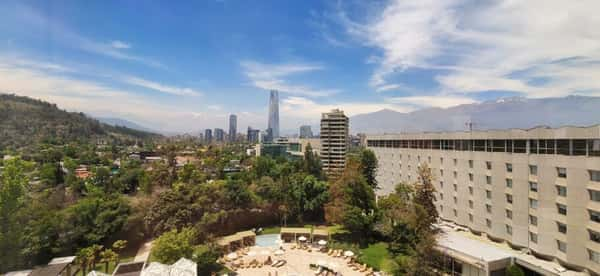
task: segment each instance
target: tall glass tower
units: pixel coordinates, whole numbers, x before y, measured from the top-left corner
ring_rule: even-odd
[[[229,118],[229,141],[231,142],[235,142],[237,138],[237,117],[235,114],[231,114]]]
[[[271,90],[270,93],[269,111],[268,124],[268,128],[272,130],[272,138],[276,138],[280,137],[279,128],[279,94],[277,90]]]

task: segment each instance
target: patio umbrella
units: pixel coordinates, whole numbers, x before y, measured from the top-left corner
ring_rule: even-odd
[[[319,240],[318,242],[318,246],[319,245],[323,246],[327,244],[327,241],[323,240]]]
[[[284,253],[284,251],[282,250],[277,250],[273,253],[276,255],[283,255]]]
[[[349,257],[355,256],[353,255],[355,254],[351,251],[345,251],[344,254],[344,256]]]
[[[307,240],[307,238],[303,236],[301,236],[297,239],[302,242],[303,242]]]
[[[228,259],[233,260],[237,258],[238,257],[237,253],[233,252],[229,254],[225,257]]]

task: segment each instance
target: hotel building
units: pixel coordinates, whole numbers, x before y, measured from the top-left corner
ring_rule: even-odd
[[[346,152],[348,147],[349,127],[349,120],[347,116],[345,116],[343,111],[336,109],[330,112],[322,114],[320,125],[321,157],[324,172],[329,176],[335,177],[340,174],[344,170],[345,166]]]
[[[517,250],[527,252],[538,259],[558,264],[571,270],[594,273],[600,273],[600,126],[587,127],[539,128],[525,130],[516,129],[492,131],[450,132],[402,134],[367,135],[367,147],[374,151],[379,161],[377,180],[381,188],[379,194],[391,193],[397,183],[418,181],[417,166],[427,163],[436,178],[434,182],[438,211],[443,220],[468,229],[473,233],[492,241],[504,243]],[[535,265],[527,266],[525,261],[516,262],[543,275],[549,275],[536,269]]]

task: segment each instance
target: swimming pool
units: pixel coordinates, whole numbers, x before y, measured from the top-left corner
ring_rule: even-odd
[[[278,248],[279,246],[278,242],[276,242],[280,239],[279,234],[266,234],[262,235],[257,235],[256,238],[256,245],[261,247],[265,247]]]

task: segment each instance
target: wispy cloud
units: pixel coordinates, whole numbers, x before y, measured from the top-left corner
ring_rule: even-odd
[[[477,101],[469,97],[460,96],[444,95],[435,95],[431,96],[416,96],[398,97],[394,97],[386,98],[386,102],[392,104],[396,104],[404,106],[412,106],[420,108],[429,107],[435,107],[446,108],[459,105],[476,103]]]
[[[244,73],[255,87],[267,90],[277,90],[284,93],[314,97],[320,97],[329,96],[341,92],[337,89],[316,89],[308,86],[295,84],[290,84],[286,77],[293,75],[307,73],[324,69],[323,66],[310,64],[297,64],[293,63],[287,64],[266,64],[253,61],[244,61],[240,63]]]
[[[118,40],[115,40],[111,42],[111,46],[114,48],[119,49],[127,49],[131,48],[131,44]]]
[[[124,77],[123,81],[130,84],[150,89],[160,92],[174,95],[183,96],[199,96],[203,94],[196,90],[189,88],[171,86],[144,79],[132,76]]]
[[[389,109],[401,112],[406,112],[414,110],[414,108],[409,106],[404,106],[391,103],[363,102],[339,102],[334,104],[328,103],[319,103],[305,97],[292,96],[286,98],[281,101],[281,107],[282,113],[286,114],[286,116],[290,116],[298,118],[303,118],[311,120],[319,120],[321,113],[328,112],[336,108],[342,109],[346,114],[350,116],[372,112],[378,111],[384,109]]]

